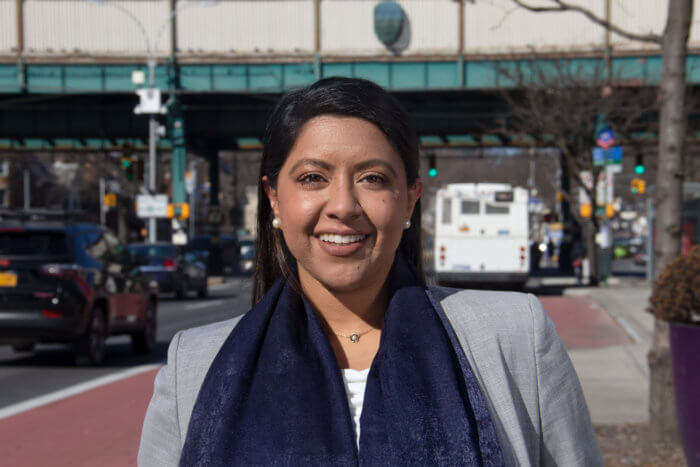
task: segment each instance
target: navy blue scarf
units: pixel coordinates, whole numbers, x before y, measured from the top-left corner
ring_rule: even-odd
[[[432,299],[412,267],[398,255],[389,279],[389,304],[384,320],[379,348],[369,372],[360,423],[361,433],[359,453],[341,372],[320,321],[308,303],[298,295],[286,281],[279,280],[258,304],[243,317],[227,339],[210,367],[194,407],[180,462],[182,466],[278,465],[503,465],[501,451],[487,407],[470,367],[442,310]]]

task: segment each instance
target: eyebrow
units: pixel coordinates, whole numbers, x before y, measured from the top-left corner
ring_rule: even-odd
[[[365,161],[361,162],[355,165],[354,168],[357,171],[363,170],[379,165],[384,167],[390,171],[394,177],[397,175],[396,171],[392,165],[383,160],[379,159],[372,159]]]
[[[294,173],[298,168],[304,165],[310,165],[318,167],[325,170],[330,170],[331,166],[326,162],[320,159],[306,158],[307,159],[302,159],[296,162],[290,169],[290,173]]]
[[[364,170],[378,165],[384,167],[392,173],[393,177],[397,175],[396,171],[392,165],[381,159],[371,159],[369,160],[360,162],[352,168],[356,171]],[[294,173],[299,167],[306,165],[314,166],[325,170],[329,170],[333,167],[325,161],[320,159],[307,158],[297,161],[290,170],[290,173]]]

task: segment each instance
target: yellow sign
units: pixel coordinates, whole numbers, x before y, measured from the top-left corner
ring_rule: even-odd
[[[17,283],[17,277],[16,273],[12,272],[2,272],[0,275],[0,287],[16,287]]]
[[[178,217],[181,221],[182,220],[189,218],[189,204],[187,203],[180,203],[176,205]]]
[[[646,185],[645,180],[638,178],[632,178],[630,186],[630,190],[635,194],[643,194],[645,193]]]
[[[615,209],[613,204],[608,204],[604,205],[598,205],[598,208],[596,212],[598,217],[604,217],[612,218],[615,213]],[[590,203],[580,205],[580,216],[583,218],[590,218],[592,214],[592,208]]]
[[[585,203],[587,204],[582,204],[580,207],[580,216],[584,218],[589,218],[591,215],[591,207],[590,203]]]
[[[608,218],[612,218],[614,216],[615,212],[614,205],[612,204],[606,204],[605,209],[605,213]]]
[[[172,204],[172,203],[168,205],[167,212],[167,218],[175,218],[182,220],[189,218],[189,203],[182,203]]]
[[[117,203],[117,198],[116,194],[112,193],[107,193],[104,197],[104,204],[107,206],[112,207],[116,207]]]

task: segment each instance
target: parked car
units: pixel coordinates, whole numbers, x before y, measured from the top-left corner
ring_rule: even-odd
[[[103,362],[106,338],[111,335],[126,334],[131,336],[132,349],[137,353],[149,353],[154,347],[157,324],[157,297],[148,280],[132,264],[129,254],[114,234],[100,225],[75,223],[53,223],[49,221],[0,222],[0,344],[11,345],[17,351],[32,351],[37,343],[72,343],[78,364],[98,365]]]
[[[647,264],[648,260],[648,254],[644,252],[640,252],[634,255],[634,263],[639,266],[644,266]]]
[[[208,294],[207,276],[206,265],[191,253],[182,253],[177,246],[164,242],[143,244],[129,244],[129,251],[134,262],[143,274],[147,275],[150,279],[158,284],[158,291],[166,293],[174,293],[178,299],[186,298],[189,291],[196,291],[199,297],[204,299]]]
[[[235,234],[223,234],[219,236],[220,242],[219,246],[220,248],[218,255],[221,261],[223,275],[234,275],[240,273],[240,247],[238,239]],[[187,247],[187,251],[193,254],[207,266],[207,270],[210,271],[210,256],[212,249],[211,235],[206,234],[204,235],[198,235],[191,239]]]

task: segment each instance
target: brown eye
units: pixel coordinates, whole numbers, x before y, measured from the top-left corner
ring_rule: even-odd
[[[312,185],[321,183],[325,181],[321,175],[313,173],[309,174],[305,174],[300,177],[299,177],[297,181],[303,185]]]
[[[367,183],[374,185],[381,185],[385,183],[386,181],[384,177],[380,175],[376,174],[369,174],[362,178],[361,181]]]

